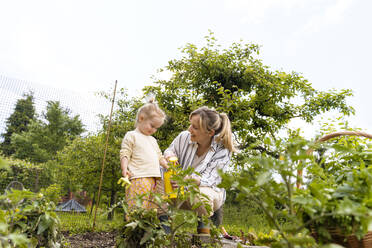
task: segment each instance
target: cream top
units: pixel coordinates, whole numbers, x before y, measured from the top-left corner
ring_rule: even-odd
[[[133,175],[131,179],[137,178],[148,177],[161,177],[160,172],[160,159],[163,158],[161,151],[155,138],[151,136],[144,135],[137,129],[127,132],[122,142],[121,146],[120,155],[120,159],[127,156],[128,162],[128,169]]]

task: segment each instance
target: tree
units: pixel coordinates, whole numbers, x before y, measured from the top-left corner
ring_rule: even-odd
[[[154,86],[147,86],[144,90],[145,94],[151,92],[155,94],[160,105],[166,112],[170,119],[165,128],[166,132],[157,134],[161,137],[165,136],[172,137],[188,126],[188,114],[198,107],[205,105],[216,108],[218,111],[227,113],[232,121],[232,128],[236,139],[243,154],[255,152],[270,152],[270,148],[263,141],[265,136],[276,137],[279,131],[284,128],[293,118],[300,118],[310,123],[316,115],[332,110],[337,110],[343,114],[348,115],[353,114],[354,109],[346,104],[346,98],[352,95],[351,90],[329,91],[319,91],[311,87],[311,84],[297,72],[288,73],[281,71],[271,71],[269,67],[264,65],[258,57],[259,53],[259,46],[252,44],[233,43],[228,49],[221,49],[212,33],[206,37],[207,45],[199,49],[194,44],[188,44],[181,50],[182,54],[181,58],[169,61],[167,66],[163,70],[171,71],[172,75],[169,80],[156,80]]]
[[[48,101],[47,103],[46,112],[42,113],[43,120],[33,120],[29,125],[29,129],[19,134],[16,133],[11,136],[11,141],[15,150],[14,155],[16,158],[30,160],[28,161],[39,163],[54,159],[58,151],[62,150],[68,143],[80,135],[84,131],[82,123],[78,115],[70,117],[70,110],[63,108],[58,101]]]
[[[18,99],[13,113],[9,117],[6,121],[6,131],[2,135],[4,140],[1,144],[1,149],[4,155],[8,156],[12,155],[15,151],[14,147],[12,147],[11,142],[11,136],[14,134],[19,134],[24,131],[28,131],[28,126],[35,116],[34,97],[32,92],[23,94],[23,99]]]

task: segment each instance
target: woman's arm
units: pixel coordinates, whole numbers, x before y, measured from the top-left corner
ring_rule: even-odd
[[[193,177],[194,179],[198,178],[200,182],[200,186],[216,187],[221,181],[221,177],[218,173],[219,170],[226,171],[227,168],[230,163],[232,153],[227,150],[228,149],[223,148],[218,150],[215,153],[207,163],[202,163],[200,166],[196,167],[196,173],[197,171],[200,175],[193,174],[192,178]]]
[[[183,137],[185,136],[185,130],[178,135],[177,136],[172,142],[168,148],[164,151],[164,156],[167,160],[170,157],[175,156],[179,158],[180,156],[181,147],[183,146],[185,141]]]

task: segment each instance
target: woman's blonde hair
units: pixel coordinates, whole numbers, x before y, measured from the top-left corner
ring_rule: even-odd
[[[140,116],[143,116],[145,120],[152,118],[157,117],[161,118],[164,122],[166,116],[163,110],[162,111],[156,103],[154,98],[152,98],[148,100],[148,102],[138,109],[136,117],[135,126],[137,126],[139,121]]]
[[[200,126],[203,130],[210,131],[214,130],[216,136],[216,141],[223,144],[225,148],[226,148],[232,152],[236,152],[238,151],[234,144],[232,137],[231,124],[227,114],[223,113],[219,113],[215,110],[204,106],[195,110],[190,114],[189,119],[195,115],[199,115],[200,121]]]

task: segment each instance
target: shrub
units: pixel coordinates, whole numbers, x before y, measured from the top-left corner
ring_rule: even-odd
[[[0,192],[3,193],[10,182],[17,181],[23,184],[25,188],[29,189],[35,192],[39,192],[40,188],[47,187],[51,184],[52,180],[52,176],[49,174],[50,172],[47,167],[43,164],[36,165],[22,160],[8,158],[4,161],[8,164],[7,169],[0,167]]]
[[[14,237],[14,233],[18,237],[13,243],[22,241],[24,243],[29,243],[30,247],[50,247],[55,248],[62,246],[62,239],[63,237],[59,231],[59,219],[54,211],[55,207],[54,203],[47,201],[45,197],[41,194],[36,194],[27,190],[13,190],[11,191],[6,191],[6,193],[0,196],[0,222],[2,229],[1,231],[9,236]],[[20,233],[26,236],[19,236]]]

